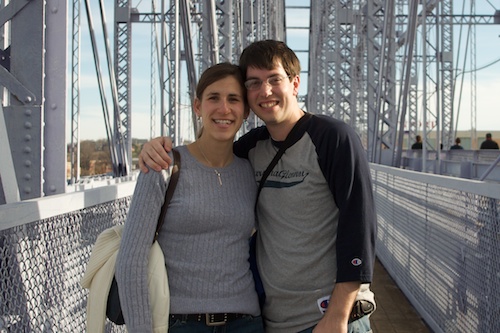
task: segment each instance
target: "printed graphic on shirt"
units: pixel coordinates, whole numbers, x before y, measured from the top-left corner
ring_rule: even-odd
[[[325,296],[318,299],[317,300],[317,304],[320,312],[323,314],[326,312],[329,302],[330,298],[330,296]]]
[[[271,172],[268,177],[263,187],[276,188],[286,188],[295,186],[304,182],[305,178],[310,174],[305,171],[278,170]],[[256,179],[260,182],[263,172],[259,171],[256,171],[255,174]]]

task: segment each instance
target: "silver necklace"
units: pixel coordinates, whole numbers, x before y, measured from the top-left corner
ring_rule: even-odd
[[[214,171],[218,178],[219,185],[222,186],[222,183],[221,174],[218,170],[213,167],[211,162],[208,159],[204,153],[198,141],[198,147],[202,155],[205,159],[209,165],[209,166],[213,168]]]

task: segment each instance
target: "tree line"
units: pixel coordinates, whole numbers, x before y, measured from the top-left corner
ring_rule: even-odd
[[[80,176],[89,176],[106,174],[112,172],[112,165],[108,143],[107,139],[101,139],[97,140],[84,140],[80,142]],[[143,144],[148,140],[146,139],[132,139],[132,160],[136,161],[139,154]],[[67,162],[69,168],[71,161],[71,145],[67,144],[67,154],[68,158]]]

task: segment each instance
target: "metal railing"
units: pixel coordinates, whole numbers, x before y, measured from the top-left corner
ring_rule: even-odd
[[[371,168],[379,223],[377,249],[379,259],[418,312],[435,332],[500,332],[500,323],[497,318],[500,307],[500,241],[500,188],[497,184],[411,171],[372,164]],[[85,332],[87,291],[79,285],[97,236],[105,229],[114,225],[124,223],[135,184],[134,180],[75,192],[0,206],[0,332]],[[124,332],[123,328],[106,321],[106,332]]]
[[[418,312],[435,333],[444,332],[477,332],[481,333],[500,332],[500,323],[497,315],[500,310],[500,215],[500,186],[496,184],[404,170],[378,165],[371,165],[378,218],[378,232],[377,255],[388,272]]]
[[[401,167],[409,170],[420,171],[469,179],[483,179],[487,181],[500,182],[500,165],[497,160],[500,155],[500,151],[496,150],[452,150],[439,152],[439,159],[437,152],[432,150],[426,152],[425,164],[422,150],[406,150],[403,155]]]
[[[80,282],[97,236],[105,229],[114,225],[124,223],[135,182],[129,182],[79,192],[53,196],[10,204],[0,205],[0,332],[85,332],[86,324],[86,305],[87,291],[80,286]],[[106,332],[125,332],[124,328],[107,321]]]

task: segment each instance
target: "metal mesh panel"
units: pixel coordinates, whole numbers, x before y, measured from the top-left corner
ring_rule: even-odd
[[[86,303],[87,291],[82,288],[79,283],[82,277],[94,243],[98,235],[107,228],[124,223],[131,198],[127,197],[70,213],[49,218],[24,225],[0,231],[0,332],[84,332],[86,325]],[[124,327],[119,327],[107,321],[106,332],[125,332]]]
[[[500,322],[498,316],[500,309],[500,241],[500,199],[469,193],[466,188],[459,190],[417,181],[372,169],[379,226],[378,231],[377,255],[395,281],[421,315],[435,332],[477,332],[481,333],[500,332]]]

